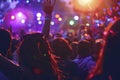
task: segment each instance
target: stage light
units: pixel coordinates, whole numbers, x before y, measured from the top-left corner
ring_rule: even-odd
[[[86,23],[86,26],[90,26],[90,24],[88,23]]]
[[[72,3],[73,7],[74,10],[78,12],[88,12],[96,10],[101,4],[103,0],[74,0],[70,3]]]
[[[74,20],[70,20],[69,22],[69,26],[70,24],[71,26],[75,24]]]
[[[23,19],[24,20],[26,20],[27,16],[21,12],[17,12],[19,13],[16,13],[15,17],[16,19],[16,21],[22,21],[24,23]]]
[[[110,18],[107,19],[108,23],[109,22],[113,20]]]
[[[85,18],[89,19],[92,17],[88,16]]]
[[[62,21],[62,18],[58,18],[58,21]]]
[[[42,24],[42,21],[38,21],[38,24]]]
[[[14,20],[15,18],[14,14],[13,16],[12,14],[11,19]]]
[[[18,17],[22,17],[23,13],[22,12],[18,12],[17,16],[18,14]]]
[[[87,5],[91,3],[93,1],[91,0],[79,0],[79,2],[78,0],[79,4],[85,6],[83,5]]]
[[[74,16],[74,20],[79,20],[79,16]]]
[[[99,20],[95,20],[96,24],[97,23],[101,22]]]
[[[4,22],[4,20],[2,19],[0,19],[0,23]]]
[[[39,17],[37,18],[38,22],[41,18]]]
[[[41,13],[37,13],[36,15],[37,17],[41,17],[43,15]]]
[[[30,1],[28,0],[26,0],[26,3],[30,3]]]
[[[23,20],[22,18],[21,23],[23,23],[24,25],[25,22],[24,18]]]
[[[60,16],[61,15],[57,14],[56,13],[55,18],[59,18]]]
[[[99,22],[97,25],[98,26],[100,26]]]
[[[51,25],[54,25],[55,24],[52,20],[51,23]]]
[[[42,1],[41,0],[37,0],[38,3]]]
[[[105,31],[102,33],[105,35],[107,35],[107,32]]]

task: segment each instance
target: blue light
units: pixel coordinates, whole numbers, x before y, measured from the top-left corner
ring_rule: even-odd
[[[120,15],[120,12],[118,12],[118,15]]]
[[[30,1],[28,0],[26,0],[26,3],[30,3]]]
[[[37,0],[38,3],[42,1],[41,0]]]
[[[101,22],[99,20],[95,20],[96,24],[97,23]]]

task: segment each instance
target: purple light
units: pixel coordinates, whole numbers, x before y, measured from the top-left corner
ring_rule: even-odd
[[[23,20],[22,18],[21,23],[23,23],[24,25],[25,22],[24,18]]]
[[[16,15],[16,21],[18,22],[21,21],[19,22],[24,23],[27,17],[21,12],[18,12]]]
[[[19,17],[22,17],[23,16],[22,12],[20,12],[16,15]]]

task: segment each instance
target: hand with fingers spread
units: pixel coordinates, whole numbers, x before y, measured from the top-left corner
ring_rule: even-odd
[[[43,2],[43,8],[44,12],[48,15],[51,15],[53,11],[53,10],[56,0],[46,0],[44,1]]]

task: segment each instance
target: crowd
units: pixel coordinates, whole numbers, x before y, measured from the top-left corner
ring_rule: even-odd
[[[119,74],[120,70],[119,61],[119,57],[120,49],[119,51],[120,39],[120,20],[119,18],[116,22],[115,20],[112,25],[106,28],[106,30],[105,30],[107,34],[103,36],[98,39],[94,40],[90,35],[86,33],[85,37],[80,39],[75,37],[72,40],[70,37],[66,38],[59,34],[57,34],[54,38],[49,36],[50,32],[50,24],[52,17],[52,13],[54,8],[55,2],[52,3],[51,0],[45,0],[43,4],[43,10],[46,14],[45,18],[45,22],[43,28],[42,33],[35,33],[23,34],[21,35],[19,40],[15,38],[13,34],[8,30],[1,28],[0,29],[0,80],[119,80]]]

